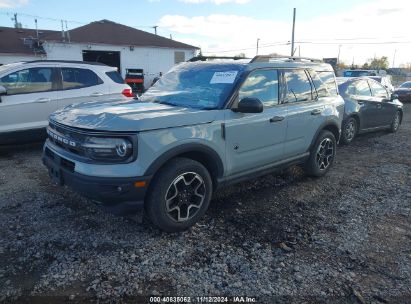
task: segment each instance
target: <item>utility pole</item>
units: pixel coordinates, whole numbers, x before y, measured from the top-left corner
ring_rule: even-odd
[[[259,49],[259,44],[260,38],[257,38],[256,51],[256,55],[258,55]]]
[[[157,35],[157,30],[158,26],[153,26],[153,27],[155,31],[155,35]]]
[[[67,24],[67,20],[65,20],[66,35],[69,43],[71,42],[70,35]]]
[[[294,56],[294,44],[295,40],[294,42],[295,34],[295,26],[296,12],[296,8],[294,8],[293,11],[293,20],[292,31],[291,48],[291,56]]]
[[[61,20],[61,24],[62,34],[62,41],[65,42],[65,38],[64,25],[63,20]]]
[[[35,21],[36,33],[37,43],[39,38],[38,26],[38,22],[36,17]]]
[[[17,13],[14,13],[14,17],[10,20],[14,21],[14,27],[17,28],[22,28],[22,24],[18,22],[17,15]]]
[[[340,57],[341,45],[339,45],[338,53],[337,60],[337,64],[341,63],[340,62]]]

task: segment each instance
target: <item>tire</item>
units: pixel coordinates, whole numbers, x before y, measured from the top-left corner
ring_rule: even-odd
[[[348,144],[352,142],[358,131],[358,125],[357,120],[353,117],[349,117],[343,124],[342,128],[341,139],[341,143],[344,144]]]
[[[335,137],[332,132],[326,130],[322,130],[318,136],[310,152],[310,156],[305,166],[305,170],[307,174],[312,176],[319,177],[323,176],[328,172],[334,161],[336,153],[336,141]]]
[[[205,213],[208,208],[211,198],[213,189],[210,175],[206,168],[199,162],[186,158],[174,158],[158,171],[150,185],[145,204],[145,210],[150,221],[157,227],[166,232],[176,232],[186,230],[197,222]]]
[[[397,111],[395,115],[392,123],[390,127],[389,131],[393,133],[397,132],[401,123],[401,112],[399,111]]]

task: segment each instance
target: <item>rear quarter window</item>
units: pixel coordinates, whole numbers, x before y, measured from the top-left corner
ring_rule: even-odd
[[[336,85],[335,75],[333,71],[316,71],[316,73],[320,79],[324,84],[330,95],[336,95],[338,94],[337,83]]]
[[[125,82],[123,78],[122,77],[119,72],[115,71],[108,71],[110,72],[106,72],[106,74],[110,79],[116,83],[120,84],[124,84]]]

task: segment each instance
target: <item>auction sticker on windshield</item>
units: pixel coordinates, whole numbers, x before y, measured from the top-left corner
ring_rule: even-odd
[[[211,80],[210,79],[210,84],[224,83],[228,84],[232,84],[234,81],[237,75],[238,71],[227,71],[225,72],[215,72]]]

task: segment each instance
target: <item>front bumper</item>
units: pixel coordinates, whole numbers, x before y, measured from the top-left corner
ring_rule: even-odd
[[[75,163],[57,154],[45,143],[42,159],[43,163],[48,169],[50,177],[54,183],[61,186],[66,185],[82,195],[90,199],[108,211],[120,215],[131,215],[142,210],[144,206],[144,199],[151,176],[131,177],[124,178],[112,177],[99,177],[83,175],[75,172]],[[146,187],[136,187],[135,182],[145,182]]]

